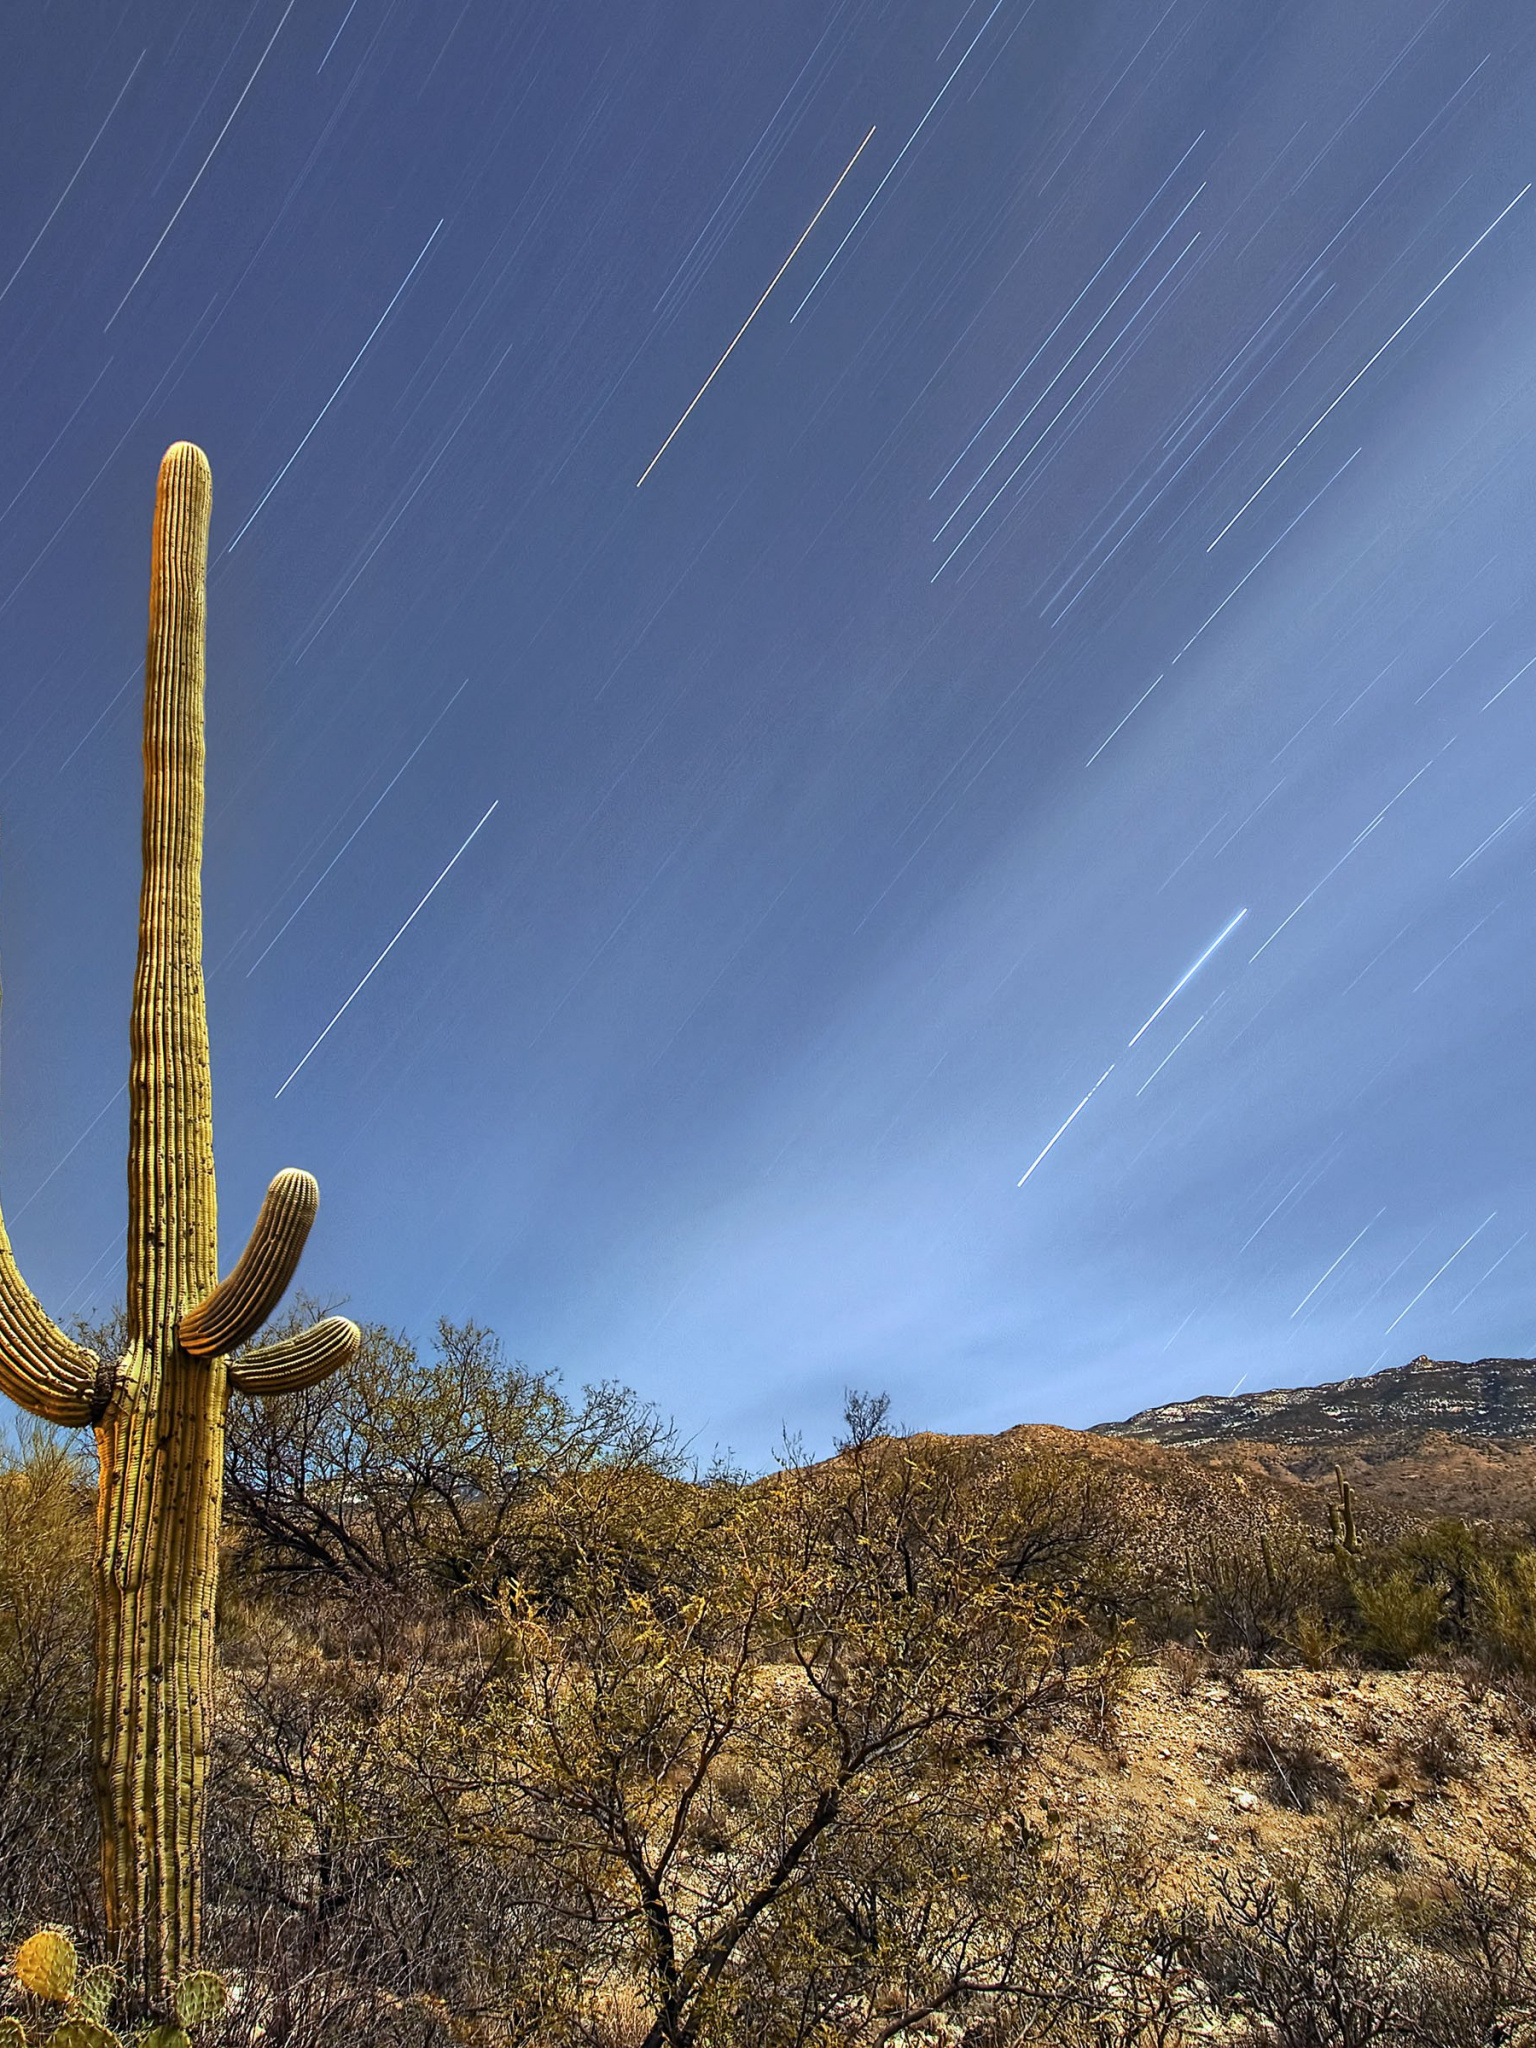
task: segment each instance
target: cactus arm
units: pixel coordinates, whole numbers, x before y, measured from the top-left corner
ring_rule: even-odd
[[[92,1352],[72,1340],[50,1320],[19,1274],[3,1225],[0,1221],[0,1392],[40,1420],[67,1426],[83,1426],[92,1420],[100,1362]]]
[[[178,1341],[189,1354],[207,1357],[229,1353],[253,1336],[274,1311],[293,1276],[318,1207],[319,1191],[313,1176],[296,1169],[285,1169],[272,1180],[247,1246],[231,1273],[179,1321]]]
[[[248,1395],[261,1395],[297,1391],[315,1384],[357,1357],[362,1342],[358,1326],[343,1317],[327,1317],[306,1329],[230,1361],[228,1371],[231,1388]]]

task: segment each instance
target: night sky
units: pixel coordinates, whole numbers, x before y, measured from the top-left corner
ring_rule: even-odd
[[[780,1],[772,6],[428,0],[14,0],[0,75],[0,926],[4,1205],[22,1271],[60,1321],[121,1298],[127,1033],[139,881],[140,717],[153,477],[166,444],[195,439],[212,463],[206,953],[226,1265],[277,1167],[310,1167],[324,1197],[301,1277],[325,1300],[425,1337],[440,1314],[487,1321],[530,1367],[634,1385],[696,1440],[761,1464],[786,1422],[824,1449],[849,1386],[887,1390],[911,1427],[1087,1424],[1180,1396],[1326,1379],[1408,1360],[1536,1351],[1531,955],[1536,947],[1535,26],[1527,0]]]

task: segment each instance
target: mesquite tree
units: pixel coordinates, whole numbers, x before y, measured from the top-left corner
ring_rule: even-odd
[[[219,1283],[208,1042],[201,953],[205,596],[211,477],[203,451],[179,442],[161,462],[155,508],[144,730],[143,882],[130,1032],[126,1352],[101,1359],[56,1327],[22,1281],[0,1222],[0,1392],[51,1424],[94,1426],[100,1463],[95,1578],[97,1657],[93,1725],[106,1920],[122,1961],[144,1994],[156,1997],[196,1959],[200,1911],[199,1856],[212,1684],[225,1414],[230,1391],[265,1395],[307,1386],[357,1354],[356,1325],[332,1316],[281,1342],[231,1357],[268,1319],[293,1275],[319,1200],[310,1175],[286,1169],[272,1181],[247,1247],[228,1277]]]

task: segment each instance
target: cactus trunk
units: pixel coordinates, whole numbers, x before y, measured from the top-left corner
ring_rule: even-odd
[[[120,1398],[98,1427],[100,1483],[96,1586],[98,1661],[95,1697],[95,1746],[106,1915],[133,1975],[146,1984],[167,1984],[196,1955],[200,1906],[197,1869],[211,1687],[227,1375],[222,1360],[189,1356],[177,1340],[179,1316],[210,1293],[218,1277],[209,1057],[201,959],[200,871],[203,815],[204,592],[212,484],[202,452],[181,444],[162,465],[155,517],[144,731],[143,884],[130,1036],[127,1287],[129,1347]]]
[[[0,1392],[52,1423],[95,1426],[100,1469],[96,1561],[97,1666],[93,1718],[105,1917],[140,2006],[169,2012],[171,1987],[197,1960],[200,1914],[200,1846],[212,1688],[225,1414],[231,1390],[266,1396],[305,1387],[356,1356],[361,1332],[340,1317],[253,1352],[240,1349],[269,1316],[290,1280],[319,1200],[312,1178],[289,1168],[273,1180],[245,1254],[219,1284],[209,1054],[201,959],[205,579],[212,482],[203,452],[182,442],[165,455],[156,498],[144,731],[143,884],[130,1036],[126,1356],[100,1360],[54,1326],[22,1281],[0,1222]]]

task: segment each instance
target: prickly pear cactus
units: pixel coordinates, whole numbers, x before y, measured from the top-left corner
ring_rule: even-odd
[[[153,2027],[136,2039],[135,2048],[193,2048],[190,2038],[180,2025],[162,2024]]]
[[[117,1972],[109,1966],[97,1965],[87,1970],[77,1980],[72,2003],[72,2015],[101,2026],[107,2025],[112,2004],[120,1989],[120,1979]]]
[[[45,2048],[121,2048],[119,2037],[104,2025],[84,2017],[72,2017],[62,2022],[47,2038]]]
[[[181,2026],[189,2028],[223,2016],[228,2000],[227,1989],[222,1978],[212,1971],[202,1970],[188,1975],[177,1985],[174,1995],[175,2015]]]
[[[13,2015],[0,2016],[0,2048],[27,2048],[26,2032],[21,2020]]]
[[[73,1992],[77,1969],[77,1953],[71,1937],[60,1929],[42,1929],[23,1941],[14,1958],[15,1975],[22,1989],[33,1997],[52,2003],[66,2003]]]

